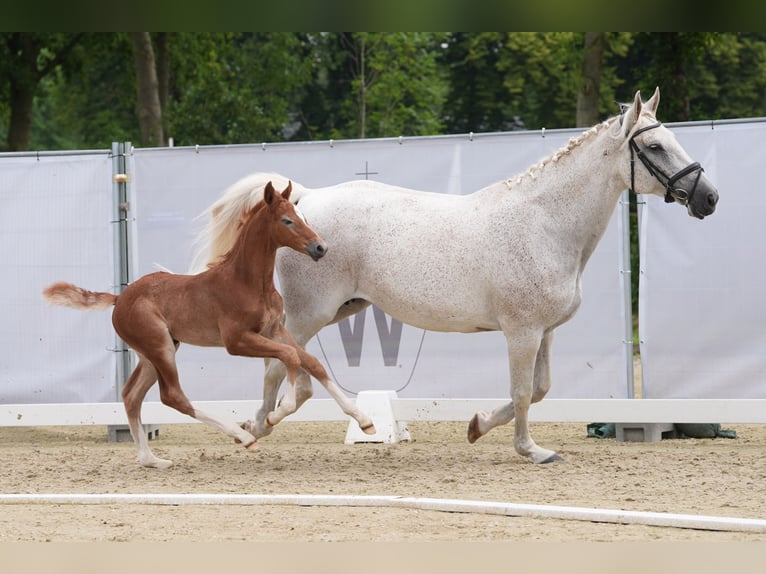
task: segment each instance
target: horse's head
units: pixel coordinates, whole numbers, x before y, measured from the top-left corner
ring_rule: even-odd
[[[689,215],[702,219],[714,212],[718,201],[718,191],[708,179],[699,163],[693,161],[676,139],[672,132],[655,119],[660,96],[658,87],[651,98],[647,102],[642,102],[640,92],[636,92],[633,104],[626,107],[620,119],[621,130],[630,151],[630,188],[636,193],[650,193],[666,197],[664,201],[679,203],[687,207]]]
[[[287,187],[280,193],[276,192],[271,181],[266,184],[263,197],[273,221],[273,237],[278,245],[289,247],[299,252],[306,252],[315,262],[327,253],[327,245],[308,224],[303,216],[289,200],[293,185],[289,181]]]

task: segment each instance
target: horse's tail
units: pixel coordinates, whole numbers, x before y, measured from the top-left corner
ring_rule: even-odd
[[[199,273],[219,263],[221,259],[232,247],[240,231],[239,224],[246,213],[261,199],[266,185],[270,180],[277,190],[286,188],[290,179],[275,173],[254,173],[239,180],[229,187],[220,198],[198,217],[208,218],[203,230],[199,233],[194,242],[195,248],[190,273],[194,274]],[[296,204],[307,189],[293,181],[290,201]]]
[[[114,305],[118,296],[110,293],[89,291],[69,283],[63,282],[58,282],[46,288],[43,292],[43,296],[48,304],[71,307],[77,309],[98,310],[102,310]]]

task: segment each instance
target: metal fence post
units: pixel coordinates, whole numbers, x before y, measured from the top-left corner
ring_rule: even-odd
[[[127,196],[127,189],[128,177],[125,156],[125,143],[112,142],[112,187],[113,209],[112,214],[114,261],[114,291],[118,296],[129,283],[129,266],[127,213],[129,208]],[[118,353],[116,365],[116,395],[115,400],[119,401],[122,388],[131,371],[131,357],[127,346],[115,333],[115,352]]]
[[[630,227],[630,201],[629,190],[625,189],[619,202],[620,211],[621,235],[622,248],[619,259],[621,278],[624,296],[623,303],[624,325],[623,351],[625,364],[627,384],[627,398],[634,398],[635,394],[633,359],[633,326],[631,268]]]
[[[112,187],[113,209],[112,215],[114,259],[114,292],[119,295],[131,281],[129,224],[128,214],[130,210],[128,187],[130,180],[127,157],[131,150],[131,142],[112,142]],[[121,391],[133,369],[133,357],[128,347],[116,333],[114,350],[117,354],[116,367],[116,401],[121,401]],[[132,440],[128,425],[110,425],[108,428],[109,440],[115,442],[128,442]],[[155,425],[143,425],[150,439],[159,434],[159,428]]]

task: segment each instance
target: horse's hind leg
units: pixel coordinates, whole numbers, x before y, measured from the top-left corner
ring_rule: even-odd
[[[175,362],[163,366],[155,365],[158,370],[160,389],[160,396],[162,403],[206,424],[213,426],[244,445],[247,450],[254,450],[257,446],[256,438],[233,421],[226,421],[195,408],[183,392],[180,386]]]
[[[138,364],[122,389],[122,397],[128,420],[130,431],[138,450],[138,461],[143,467],[166,468],[172,465],[172,461],[157,457],[151,450],[148,443],[147,435],[144,431],[141,419],[141,406],[147,392],[157,380],[157,373],[153,366],[140,355]]]
[[[244,446],[250,450],[257,448],[256,439],[250,434],[233,421],[225,421],[195,408],[181,389],[175,358],[176,347],[168,332],[165,336],[166,342],[158,349],[144,349],[144,355],[156,369],[160,388],[160,398],[162,403],[180,412],[219,429],[226,434],[240,441]]]

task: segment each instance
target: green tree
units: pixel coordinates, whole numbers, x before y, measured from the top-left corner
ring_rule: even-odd
[[[154,46],[149,32],[131,32],[130,36],[134,63],[137,91],[137,114],[141,135],[141,145],[146,146],[165,146],[167,142],[164,132],[163,114],[160,97],[160,84],[158,77]]]
[[[295,128],[288,138],[301,141],[336,138],[338,133],[343,133],[346,120],[342,113],[340,104],[351,90],[351,75],[347,70],[349,53],[342,47],[344,33],[308,33],[301,35],[301,55],[309,64],[309,79],[307,87],[297,108]]]
[[[450,71],[450,91],[445,108],[448,130],[454,132],[549,128],[571,126],[575,120],[577,96],[580,86],[583,37],[582,33],[485,32],[452,34],[445,59]]]
[[[659,85],[662,95],[661,114],[664,121],[687,121],[692,119],[692,86],[700,77],[690,73],[695,62],[703,58],[705,54],[714,44],[716,40],[715,34],[706,32],[662,32],[646,33],[634,33],[632,46],[626,55],[620,62],[618,73],[633,93],[637,90],[650,94]],[[633,94],[625,93],[622,100],[629,100]]]
[[[442,62],[447,71],[449,89],[444,108],[445,130],[450,133],[505,131],[524,128],[524,123],[521,117],[515,114],[511,108],[509,94],[504,82],[506,72],[500,67],[506,34],[494,32],[482,33],[451,33],[448,39],[447,47],[442,56]]]
[[[40,82],[65,62],[72,50],[80,40],[83,34],[53,34],[22,32],[0,32],[0,84],[5,88],[2,95],[9,118],[7,126],[6,147],[9,151],[29,150],[30,134],[33,119],[34,101]]]
[[[165,133],[178,145],[244,143],[258,141],[281,141],[296,121],[298,106],[309,79],[309,61],[304,58],[300,37],[290,33],[258,34],[158,33],[153,35],[155,48],[157,81]],[[36,147],[46,149],[108,147],[112,141],[142,141],[137,114],[137,87],[130,35],[118,34],[89,34],[68,66],[59,68],[42,86],[37,99],[34,141]]]
[[[442,127],[440,119],[441,110],[446,91],[446,84],[437,64],[440,37],[433,34],[415,33],[379,34],[357,33],[355,37],[356,46],[367,46],[366,66],[357,67],[358,73],[352,82],[352,87],[356,93],[360,113],[358,123],[360,137],[379,137],[403,135],[424,135],[441,133]]]
[[[306,35],[305,44],[313,55],[312,85],[300,107],[301,127],[294,137],[306,139],[330,139],[422,135],[442,133],[442,105],[446,92],[446,77],[439,64],[439,55],[445,35],[433,33],[360,33],[330,33]]]
[[[73,50],[66,64],[58,67],[48,76],[41,81],[35,100],[34,120],[30,138],[31,146],[35,149],[108,149],[113,141],[127,141],[140,142],[140,132],[136,114],[136,88],[130,41],[128,34],[97,33],[85,35]]]
[[[518,33],[520,32],[451,33],[444,59],[450,75],[450,90],[445,106],[445,120],[447,131],[454,133],[474,131],[505,131],[517,129],[561,128],[575,126],[578,95],[582,84],[582,68],[585,60],[584,33]],[[617,109],[614,103],[615,92],[622,81],[616,73],[615,63],[626,54],[632,36],[624,33],[603,33],[603,51],[601,58],[600,82],[596,96],[599,118],[613,115]]]
[[[580,88],[577,101],[576,126],[586,127],[597,123],[599,116],[601,73],[604,59],[605,39],[605,32],[586,32],[584,42],[582,73]]]
[[[238,143],[285,140],[293,122],[298,121],[297,108],[310,79],[310,60],[304,59],[300,37],[292,33],[179,33],[173,37],[171,53],[172,78],[167,113],[170,134],[179,145]]]
[[[158,91],[165,132],[180,145],[418,135],[570,127],[576,124],[577,98],[583,79],[585,33],[562,32],[542,33],[496,32],[462,33],[153,33]],[[142,141],[137,114],[137,89],[130,37],[128,33],[68,34],[0,33],[0,138],[10,142],[21,114],[11,95],[30,69],[26,95],[33,122],[27,143],[7,143],[5,148],[33,147],[39,149],[105,148],[114,140]],[[755,116],[766,114],[766,33],[595,33],[604,39],[598,93],[598,117],[602,119],[618,111],[614,100],[629,101],[637,89],[649,94],[658,85],[662,90],[661,120],[673,121]],[[37,48],[24,49],[22,40]]]
[[[766,115],[766,33],[719,33],[713,34],[701,57],[691,62],[690,75],[695,80],[689,83],[689,94],[692,119],[714,119],[762,116]]]

